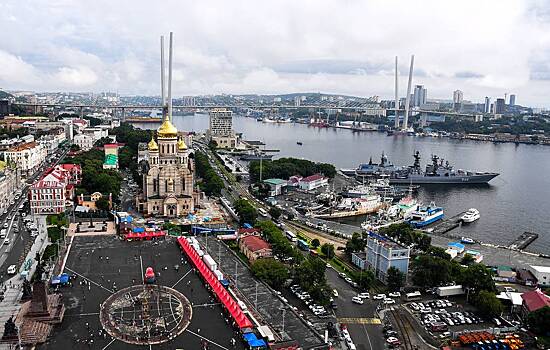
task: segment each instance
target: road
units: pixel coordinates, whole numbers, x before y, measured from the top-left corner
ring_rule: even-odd
[[[380,302],[375,300],[366,299],[363,305],[359,305],[352,302],[351,298],[359,293],[359,290],[355,289],[347,283],[344,279],[340,278],[337,271],[333,269],[327,269],[326,275],[328,282],[338,293],[336,300],[338,307],[335,312],[338,322],[346,325],[354,343],[357,349],[372,350],[384,349],[386,347],[384,338],[382,332],[382,326],[376,314],[376,309]]]

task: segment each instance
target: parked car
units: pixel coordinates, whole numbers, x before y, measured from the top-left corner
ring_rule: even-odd
[[[362,298],[358,297],[359,296],[355,296],[353,297],[352,298],[352,302],[359,304],[363,304],[364,303]]]
[[[376,294],[378,295],[374,295],[373,298],[375,300],[381,300],[386,299],[386,295],[384,294]]]
[[[368,292],[364,292],[362,293],[358,293],[360,294],[356,295],[362,299],[366,299],[370,298],[370,294]]]
[[[10,265],[7,270],[7,274],[10,275],[14,275],[16,272],[16,265]]]
[[[393,292],[388,294],[390,298],[391,297],[397,298],[401,297],[401,293],[399,292]]]

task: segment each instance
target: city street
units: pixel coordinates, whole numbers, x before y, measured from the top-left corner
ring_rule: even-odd
[[[358,294],[359,290],[352,287],[343,279],[338,274],[336,270],[329,268],[326,272],[326,276],[329,284],[338,291],[338,296],[335,300],[338,306],[335,312],[338,322],[346,325],[350,333],[352,339],[357,349],[376,350],[385,348],[385,341],[382,332],[382,326],[376,314],[376,309],[380,302],[372,299],[365,299],[363,305],[359,305],[352,302],[351,298]]]
[[[48,162],[41,165],[33,175],[27,178],[18,194],[14,203],[9,206],[7,212],[0,216],[0,225],[2,229],[6,229],[6,237],[0,240],[0,280],[2,283],[11,277],[7,275],[7,268],[11,265],[16,265],[18,271],[22,264],[27,250],[29,249],[33,242],[29,231],[23,223],[23,219],[20,214],[24,212],[28,215],[30,215],[28,199],[28,193],[30,185],[36,181],[46,170],[58,164],[67,155],[65,150],[52,162]],[[22,204],[24,209],[19,209]],[[7,223],[8,228],[3,227]],[[15,232],[16,227],[18,232]]]

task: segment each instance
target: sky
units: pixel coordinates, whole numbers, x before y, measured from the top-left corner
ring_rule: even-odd
[[[175,0],[147,1],[143,0],[91,1],[49,0],[1,0],[0,5],[0,89],[13,90],[92,92],[113,91],[125,95],[160,95],[160,36],[174,31],[174,96],[216,94],[318,92],[392,98],[394,87],[394,57],[399,56],[399,94],[405,97],[410,54],[415,55],[413,84],[423,84],[428,90],[428,99],[451,99],[454,89],[463,90],[465,100],[480,102],[487,96],[494,98],[516,93],[516,104],[550,108],[550,1],[538,0],[365,0],[361,1],[347,0],[205,0],[197,1]]]

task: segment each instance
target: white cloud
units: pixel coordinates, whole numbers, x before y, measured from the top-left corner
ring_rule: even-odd
[[[97,82],[98,78],[94,71],[87,67],[82,66],[80,67],[63,67],[59,68],[58,72],[54,75],[54,79],[58,80],[63,85],[70,87],[84,87],[89,86]]]
[[[415,54],[415,83],[426,84],[432,98],[450,98],[454,89],[462,89],[467,98],[480,101],[486,95],[493,96],[516,92],[519,102],[537,105],[550,105],[541,91],[550,92],[550,67],[547,63],[550,59],[550,3],[533,0],[464,0],[459,3],[437,0],[412,1],[404,0],[313,0],[229,1],[219,0],[189,1],[169,0],[156,4],[143,0],[106,1],[37,0],[30,2],[4,0],[0,6],[0,60],[16,67],[25,76],[0,71],[0,85],[6,88],[64,89],[117,90],[122,93],[159,94],[159,65],[158,61],[159,35],[175,32],[174,94],[202,94],[213,93],[319,91],[362,95],[375,94],[391,98],[393,57],[399,54],[401,71],[406,72],[410,54]],[[57,81],[41,78],[56,76]],[[401,87],[406,86],[404,72]]]

